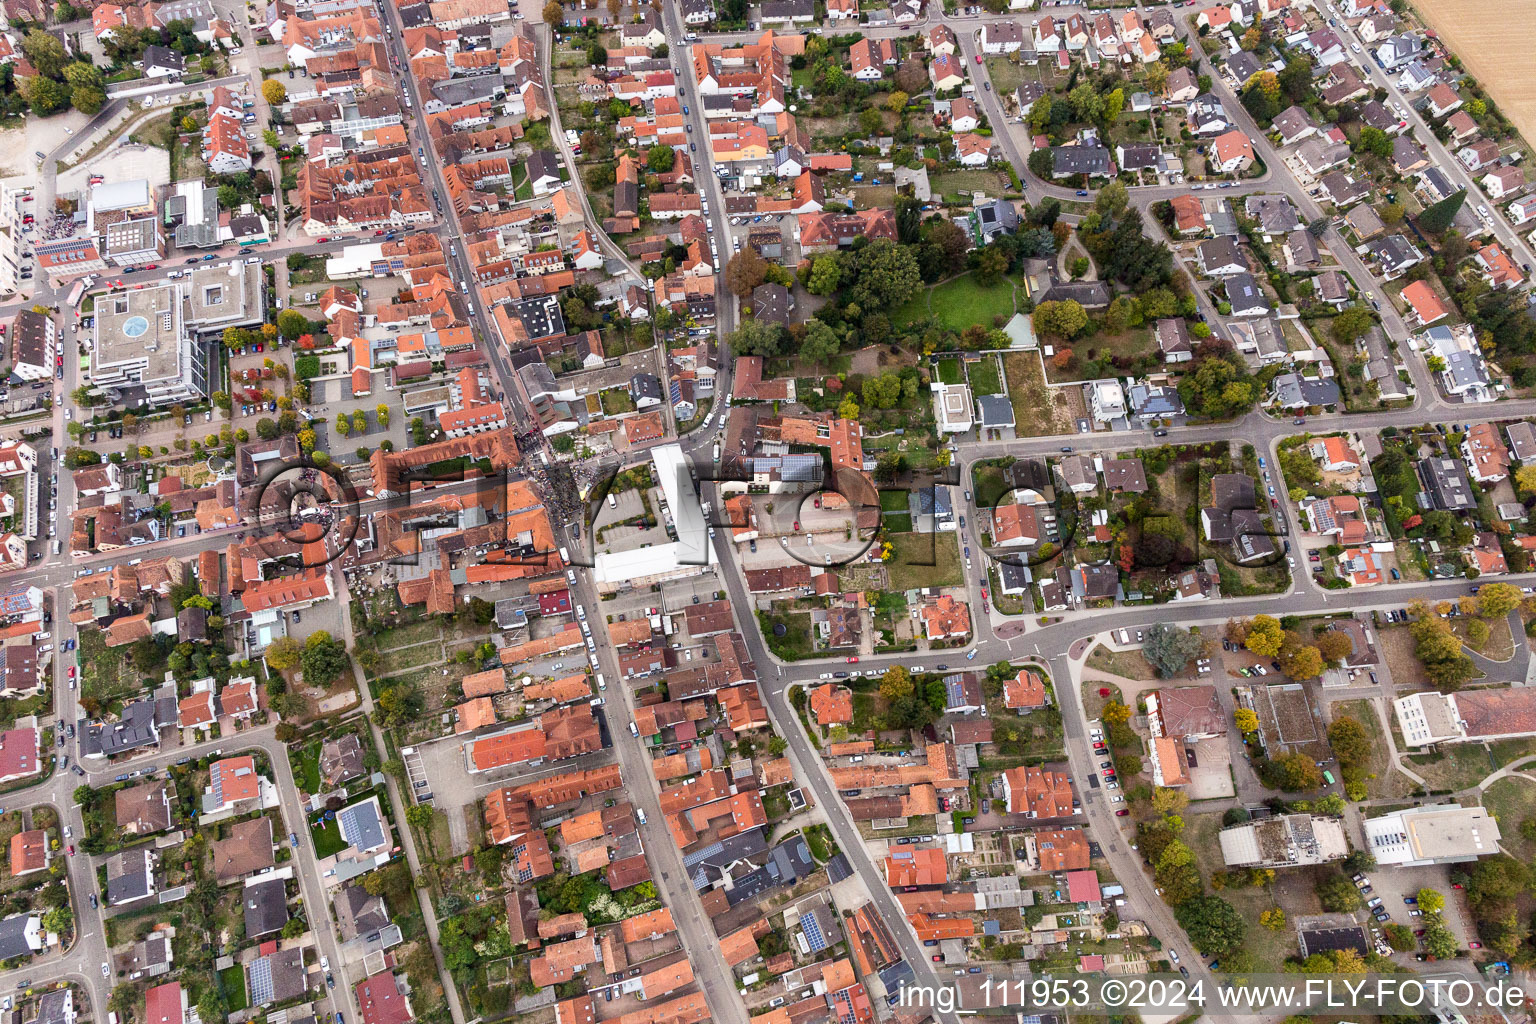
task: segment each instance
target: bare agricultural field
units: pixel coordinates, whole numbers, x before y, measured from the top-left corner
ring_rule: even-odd
[[[1536,138],[1536,94],[1530,90],[1530,55],[1536,48],[1536,0],[1431,0],[1414,5],[1416,13],[1427,26],[1432,28],[1480,82],[1526,139]]]

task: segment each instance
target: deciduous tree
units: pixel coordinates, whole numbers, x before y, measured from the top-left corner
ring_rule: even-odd
[[[1349,913],[1359,908],[1362,903],[1359,891],[1350,879],[1340,874],[1331,874],[1316,886],[1316,893],[1324,910],[1333,913]]]
[[[1483,585],[1477,595],[1478,613],[1486,618],[1499,618],[1507,615],[1520,605],[1523,596],[1520,588],[1512,584],[1496,582]]]
[[[1086,312],[1076,300],[1067,299],[1042,302],[1034,309],[1033,320],[1036,331],[1042,334],[1070,341],[1088,326],[1088,318]]]
[[[297,667],[300,660],[301,646],[293,637],[283,636],[273,641],[265,651],[264,658],[269,667],[279,672],[285,672]]]
[[[1278,620],[1272,616],[1261,614],[1249,619],[1244,645],[1250,652],[1262,657],[1273,657],[1279,653],[1284,639],[1284,632]]]
[[[1246,925],[1242,917],[1232,905],[1222,898],[1212,895],[1197,895],[1178,905],[1176,917],[1196,948],[1209,955],[1220,958],[1242,947],[1246,933]]]

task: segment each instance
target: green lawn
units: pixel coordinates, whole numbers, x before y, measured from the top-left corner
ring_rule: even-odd
[[[931,188],[935,196],[956,196],[963,191],[967,192],[982,191],[990,196],[1000,194],[1007,186],[1006,176],[1000,176],[998,171],[987,169],[956,169],[940,171],[930,176]]]
[[[909,511],[908,493],[902,490],[882,490],[879,492],[881,510],[885,513],[903,513]]]
[[[892,558],[886,565],[890,578],[891,589],[898,591],[926,587],[960,586],[963,581],[960,552],[955,535],[951,533],[890,533],[888,539],[894,549]]]
[[[347,848],[347,843],[342,839],[338,824],[334,819],[328,822],[320,818],[310,824],[311,835],[316,851],[316,857],[322,859],[336,854]]]
[[[1536,753],[1536,743],[1529,739],[1515,739],[1485,745],[1473,743],[1451,745],[1441,752],[1408,755],[1407,759],[1413,770],[1424,778],[1432,790],[1459,790],[1473,787],[1486,777],[1510,762]]]
[[[976,502],[978,508],[990,508],[1000,502],[1010,489],[1007,483],[1003,467],[976,463],[972,467],[972,481]]]
[[[422,620],[388,630],[378,634],[378,646],[381,651],[393,650],[415,644],[441,639],[441,628],[436,620]]]
[[[618,415],[635,411],[635,405],[628,393],[624,389],[610,388],[601,392],[600,396],[604,412],[608,415]]]
[[[243,966],[235,964],[218,972],[219,982],[228,1012],[233,1013],[247,1007],[248,1003]]]
[[[980,286],[972,274],[968,273],[937,286],[931,292],[931,308],[934,316],[952,329],[959,331],[974,324],[979,324],[990,329],[996,316],[1011,317],[1015,311],[1013,283],[1004,278],[990,288]]]
[[[1484,806],[1498,819],[1502,843],[1508,852],[1524,863],[1529,863],[1536,859],[1536,844],[1520,835],[1520,826],[1523,821],[1536,816],[1536,788],[1524,779],[1513,777],[1506,777],[1494,783],[1484,793]]]
[[[928,300],[930,292],[923,288],[892,314],[892,322],[895,327],[903,327],[909,324],[925,320],[929,317],[930,313]]]
[[[960,384],[962,377],[961,362],[959,358],[951,356],[939,359],[937,363],[937,371],[940,382],[948,385]]]
[[[991,395],[1003,394],[1003,382],[996,357],[988,355],[983,357],[980,361],[968,364],[968,377],[973,396]]]
[[[811,635],[811,617],[809,612],[786,611],[780,612],[769,612],[759,611],[758,616],[761,629],[771,651],[783,660],[799,660],[815,656]],[[784,626],[784,636],[776,635],[774,628],[777,624]]]

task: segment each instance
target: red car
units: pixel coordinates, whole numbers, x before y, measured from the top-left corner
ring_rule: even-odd
[[[1482,948],[1482,943],[1475,941],[1468,942],[1471,949],[1478,949]]]
[[[68,855],[72,857],[75,855],[75,848],[73,844],[70,844],[67,848]]]
[[[800,530],[800,522],[797,520],[792,523],[792,529],[797,532]]]
[[[1129,816],[1129,810],[1123,808],[1116,811],[1116,816]]]
[[[158,269],[158,264],[149,264],[144,267],[144,270],[148,271],[152,271]]]
[[[858,656],[851,656],[846,659],[847,663],[851,664],[856,663],[860,660]]]
[[[332,240],[328,237],[322,237],[318,239],[318,243],[322,244],[327,243]]]
[[[76,666],[71,666],[68,671],[68,678],[72,679],[76,678]]]
[[[374,231],[374,237],[379,237],[383,236],[386,232],[381,229]]]

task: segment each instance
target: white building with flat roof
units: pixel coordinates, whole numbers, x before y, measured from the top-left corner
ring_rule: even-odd
[[[18,189],[7,186],[0,186],[0,294],[8,294],[16,292],[20,283],[20,270],[23,260],[22,253],[26,248],[20,210],[23,194],[30,194],[30,189]]]
[[[1275,868],[1314,865],[1344,858],[1349,850],[1341,819],[1307,814],[1292,814],[1261,819],[1223,829],[1218,836],[1224,862],[1229,867],[1254,867]]]
[[[1459,722],[1453,695],[1429,691],[1399,698],[1394,701],[1394,710],[1407,747],[1421,747],[1444,741],[1455,741],[1465,739],[1464,731]]]
[[[1367,848],[1381,866],[1420,866],[1474,861],[1480,856],[1496,854],[1501,833],[1497,822],[1482,806],[1467,807],[1448,804],[1426,807],[1411,807],[1363,821]]]
[[[1443,694],[1432,691],[1411,694],[1394,700],[1394,710],[1407,747],[1423,747],[1433,744],[1492,740],[1536,735],[1536,693],[1524,687],[1498,687]]]
[[[974,426],[973,403],[969,386],[962,384],[953,384],[936,383],[931,386],[934,398],[935,415],[941,433],[962,433],[970,431]]]
[[[211,393],[209,339],[229,327],[251,327],[264,321],[265,293],[262,266],[236,260],[191,270],[186,278],[143,289],[119,289],[96,297],[93,354],[88,376],[92,390],[124,405],[157,405],[197,400]]]

